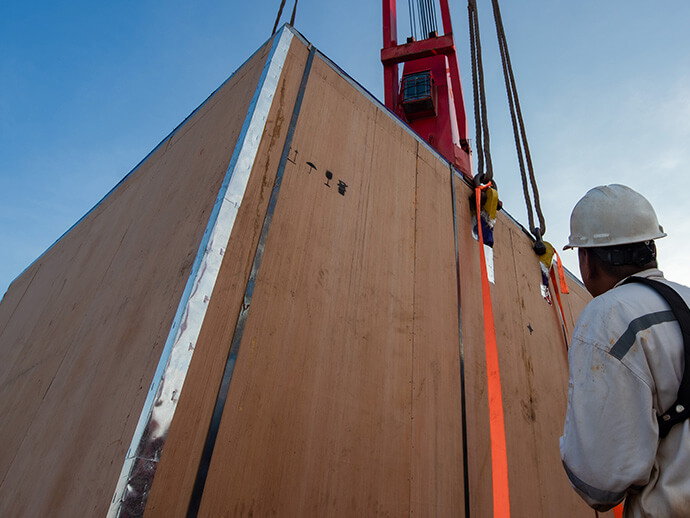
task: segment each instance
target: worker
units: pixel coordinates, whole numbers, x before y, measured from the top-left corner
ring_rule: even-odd
[[[570,219],[571,234],[566,249],[577,248],[582,280],[593,298],[579,316],[569,349],[569,385],[567,413],[560,448],[564,469],[574,489],[595,510],[605,511],[624,501],[624,517],[690,517],[690,420],[677,416],[680,422],[672,426],[664,438],[660,424],[671,407],[678,407],[679,388],[685,367],[683,338],[672,308],[656,289],[640,282],[629,282],[631,276],[659,281],[678,293],[680,305],[690,303],[690,288],[665,280],[657,265],[655,240],[666,236],[651,205],[642,195],[622,184],[592,188],[576,205]]]

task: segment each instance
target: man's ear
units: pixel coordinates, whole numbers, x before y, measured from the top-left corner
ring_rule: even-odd
[[[585,248],[577,248],[578,255],[578,259],[580,271],[581,275],[583,279],[588,276],[589,272],[588,255]]]
[[[596,278],[600,273],[599,263],[595,259],[594,255],[591,251],[586,248],[579,249],[582,251],[584,264],[585,264],[589,274],[590,278]]]
[[[596,296],[600,294],[598,290],[597,281],[600,272],[598,263],[594,259],[593,254],[585,248],[578,248],[578,257],[581,276],[586,288],[590,293],[591,295]]]

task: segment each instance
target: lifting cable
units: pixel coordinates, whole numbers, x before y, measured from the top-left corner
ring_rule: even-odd
[[[282,13],[285,4],[285,0],[281,0],[278,12],[274,25],[272,32],[273,36],[276,32]],[[289,24],[294,27],[295,18],[296,14],[297,2],[299,0],[295,0],[291,17]]]
[[[433,33],[438,33],[438,27],[435,7],[436,3],[432,0],[426,0],[427,4],[427,10],[430,22],[430,28],[429,32],[426,37],[429,37]]]
[[[527,208],[530,231],[536,239],[535,250],[538,254],[544,253],[542,239],[546,232],[546,226],[540,203],[540,199],[527,139],[514,76],[509,54],[508,47],[499,6],[498,0],[492,0],[493,11],[500,52],[511,116],[523,188],[523,192]],[[539,222],[539,227],[535,226],[532,204],[529,193],[527,171],[529,175],[529,181],[534,197],[534,206]],[[541,245],[541,249],[536,248]]]
[[[424,7],[423,2],[425,0],[418,0],[418,6],[419,18],[421,26],[421,38],[423,39],[427,37],[429,28],[428,25],[428,20],[427,13]]]
[[[410,26],[410,35],[414,41],[417,39],[416,28],[416,24],[417,24],[415,16],[415,11],[412,4],[413,0],[408,0],[408,7]]]
[[[535,239],[534,249],[547,270],[551,272],[551,281],[558,304],[564,332],[565,345],[568,349],[568,335],[566,321],[559,291],[565,294],[569,293],[560,258],[551,245],[542,240],[546,232],[546,223],[541,209],[539,193],[528,143],[515,80],[509,53],[508,46],[498,0],[492,0],[494,18],[511,117],[512,124],[522,182],[524,199],[526,204],[530,231]],[[556,278],[551,260],[555,252],[560,283],[556,283]],[[532,204],[537,215],[539,226],[535,225]],[[533,205],[529,192],[530,185],[534,199]],[[543,284],[548,288],[549,281],[548,275]],[[544,259],[548,256],[548,264]]]
[[[438,24],[434,0],[408,0],[408,7],[410,22],[410,27],[411,35],[414,40],[418,39],[417,29],[419,29],[419,39],[427,39],[433,33],[438,33]]]
[[[478,162],[477,174],[475,178],[475,185],[479,183],[487,184],[493,180],[493,171],[490,150],[490,144],[484,82],[483,64],[481,50],[481,44],[476,0],[468,0],[469,29],[471,52],[472,74],[474,105],[474,113]]]

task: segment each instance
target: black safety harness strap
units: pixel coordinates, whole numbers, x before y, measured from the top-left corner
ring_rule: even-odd
[[[641,277],[632,276],[625,280],[624,283],[639,283],[644,284],[656,290],[668,303],[680,326],[684,344],[684,352],[685,366],[676,401],[671,406],[664,414],[657,416],[659,427],[659,434],[661,438],[665,438],[674,425],[690,417],[690,373],[688,367],[690,363],[690,310],[680,295],[672,288],[664,283]]]

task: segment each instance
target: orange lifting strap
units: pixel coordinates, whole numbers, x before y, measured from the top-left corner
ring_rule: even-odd
[[[557,265],[560,283],[560,291],[564,294],[569,294],[569,289],[566,282],[566,279],[564,270],[560,256],[557,251],[554,250],[557,260]]]
[[[482,190],[489,186],[488,185],[475,187],[477,220],[477,227],[480,255],[485,341],[485,348],[489,407],[491,454],[494,517],[510,517],[509,489],[506,440],[498,355],[489,281],[485,259],[482,230],[480,199]]]
[[[560,312],[560,317],[563,330],[566,350],[569,348],[567,324],[560,294],[568,294],[569,290],[566,281],[564,269],[559,254],[551,244],[547,242],[543,242],[545,251],[539,255],[540,266],[542,273],[542,280],[543,286],[548,290],[550,284],[553,288],[554,293]],[[553,263],[554,254],[556,258],[556,267]],[[544,296],[552,303],[545,292]],[[556,269],[558,272],[558,278],[556,274]]]
[[[569,290],[566,281],[565,275],[560,256],[554,251],[557,261],[557,266],[560,283],[557,282],[554,268],[551,268],[550,273],[551,279],[561,316],[566,338],[566,350],[568,347],[568,341],[567,336],[569,336],[564,312],[561,300],[560,293],[568,294]]]

